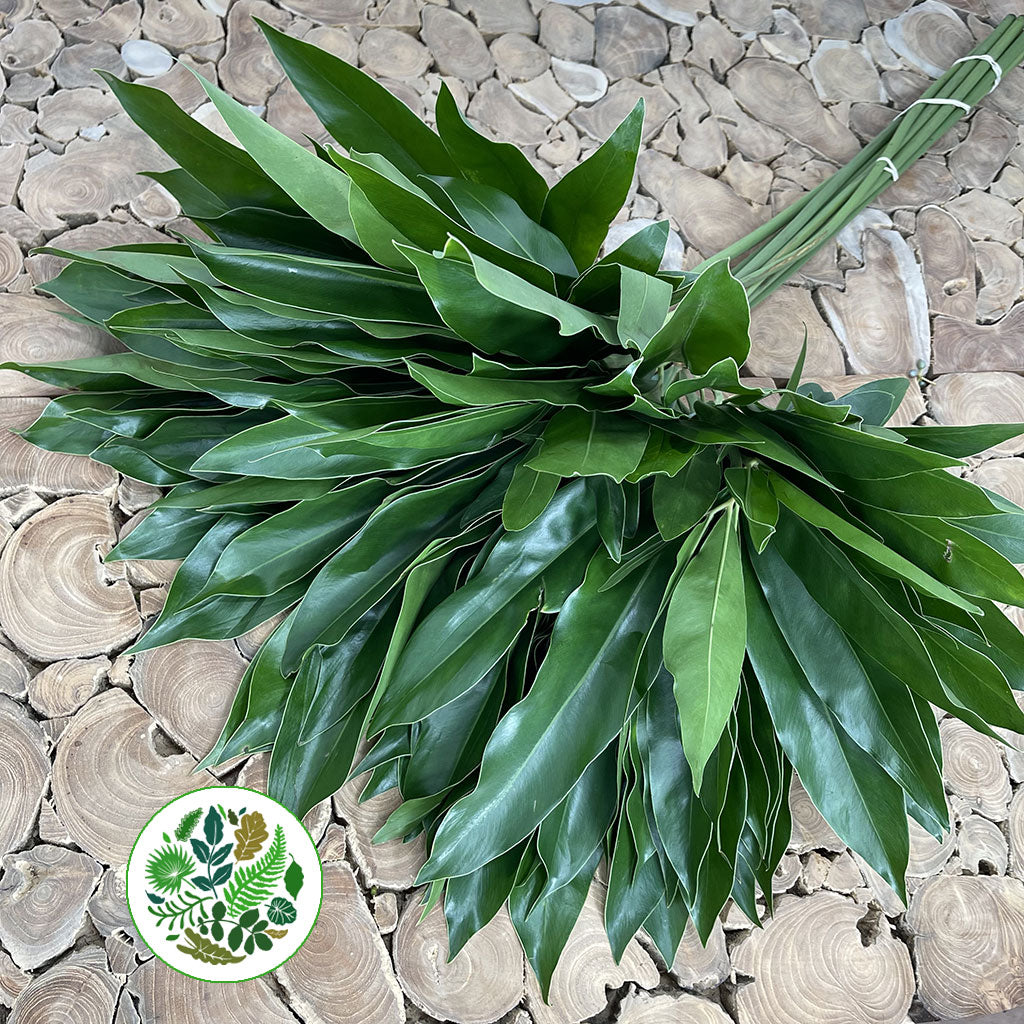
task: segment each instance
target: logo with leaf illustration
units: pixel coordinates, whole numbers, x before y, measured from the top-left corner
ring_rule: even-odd
[[[151,819],[138,838],[128,866],[128,901],[136,926],[154,952],[174,968],[209,981],[239,981],[267,972],[291,956],[308,934],[319,910],[322,883],[319,862],[312,841],[300,822],[284,808],[260,793],[236,787],[214,787],[179,797]]]

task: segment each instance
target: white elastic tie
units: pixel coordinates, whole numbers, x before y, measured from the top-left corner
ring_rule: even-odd
[[[886,156],[881,156],[876,159],[876,162],[881,162],[890,175],[891,175],[894,182],[898,181],[900,176],[897,168],[890,158]]]
[[[973,60],[982,60],[990,65],[995,75],[995,80],[989,92],[993,91],[1000,84],[1003,73],[1001,66],[990,54],[973,54],[960,58],[952,63],[958,64]]]
[[[906,113],[914,107],[918,105],[928,104],[933,105],[953,106],[962,110],[966,113],[971,113],[971,106],[965,102],[952,98],[937,97],[935,98],[922,98],[915,101],[896,115],[899,117]]]

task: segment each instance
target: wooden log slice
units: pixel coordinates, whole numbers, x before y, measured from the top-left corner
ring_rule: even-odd
[[[816,91],[822,100],[833,102],[837,101],[864,102],[881,101],[885,98],[878,72],[865,49],[846,40],[822,40],[808,64]]]
[[[723,925],[716,921],[706,945],[701,940],[692,921],[688,921],[678,951],[668,971],[682,988],[702,990],[716,988],[730,975],[731,970]]]
[[[792,286],[778,289],[752,310],[751,325],[751,352],[746,364],[748,370],[755,375],[786,379],[790,376],[800,353],[806,329],[807,352],[805,365],[806,373],[833,376],[845,374],[845,362],[838,340],[816,309],[809,290]]]
[[[366,782],[365,777],[357,777],[340,788],[332,797],[335,814],[346,823],[350,851],[359,869],[365,885],[400,890],[412,888],[420,868],[426,860],[426,850],[423,837],[419,836],[407,843],[397,839],[382,843],[373,843],[372,839],[390,814],[401,803],[397,789],[389,790],[363,803],[358,803],[358,796]]]
[[[980,241],[975,244],[978,271],[982,285],[978,293],[977,317],[984,322],[991,322],[1004,316],[1018,301],[1024,291],[1024,262],[1009,246],[994,241]],[[1017,312],[1024,315],[1024,307]]]
[[[995,240],[1009,245],[1020,240],[1024,223],[1024,214],[1005,199],[977,189],[973,189],[947,203],[946,207],[963,225],[970,237],[976,240]]]
[[[5,696],[0,696],[0,736],[4,737],[0,745],[0,853],[23,848],[30,839],[50,773],[48,746],[44,733],[21,704]]]
[[[219,735],[239,683],[248,664],[232,641],[207,641],[185,640],[171,645],[142,652],[134,658],[130,671],[134,690],[138,698],[170,736],[199,760],[207,754]]]
[[[1024,505],[1024,459],[997,459],[987,460],[968,474],[969,479],[983,487],[993,490],[1019,505]]]
[[[972,813],[966,817],[960,826],[957,838],[958,855],[964,870],[974,875],[1006,875],[1008,864],[1008,851],[1007,840],[997,824],[979,814]]]
[[[396,28],[373,28],[363,36],[359,45],[359,60],[372,76],[403,80],[420,78],[432,63],[432,56],[425,46],[412,36]],[[486,58],[490,64],[489,53]]]
[[[1009,778],[1000,754],[1000,745],[994,740],[977,732],[968,725],[950,716],[939,724],[943,755],[943,773],[947,787],[981,814],[996,821],[1005,820],[1012,792]]]
[[[1024,353],[1019,340],[1024,327],[1024,304],[1019,304],[994,324],[977,324],[970,320],[955,319],[946,315],[935,318],[933,337],[933,372],[940,373],[992,371],[1024,372]]]
[[[320,915],[308,940],[276,973],[292,1005],[305,1024],[402,1024],[406,1018],[401,989],[395,979],[390,959],[351,868],[342,861],[325,864],[323,872],[323,901]]]
[[[15,280],[22,272],[24,264],[23,253],[17,240],[11,235],[0,232],[0,287],[5,287]],[[8,374],[13,371],[4,371]]]
[[[830,325],[845,349],[852,369],[857,373],[906,374],[920,364],[927,366],[930,361],[928,307],[923,277],[910,247],[897,231],[866,231],[864,238],[865,265],[862,269],[847,271],[845,291],[828,288],[820,289],[820,298]]]
[[[6,647],[0,647],[0,692],[14,698],[19,698],[27,695],[29,678],[31,674],[29,667],[17,653]],[[10,530],[8,537],[12,534],[14,530]]]
[[[966,188],[987,188],[1003,168],[1006,158],[1017,142],[1017,130],[1011,122],[986,109],[979,109],[972,119],[967,137],[949,154],[948,163],[950,170],[959,183]]]
[[[536,1024],[579,1024],[604,1008],[607,1002],[606,989],[618,989],[630,981],[645,989],[653,989],[661,978],[653,960],[635,939],[629,943],[619,964],[614,963],[603,922],[604,894],[601,884],[595,881],[552,978],[548,1003],[544,1003],[536,979],[530,969],[526,973],[527,1006]]]
[[[19,994],[23,991],[32,980],[30,975],[21,971],[6,952],[0,950],[0,1006],[10,1008]]]
[[[59,28],[50,21],[32,19],[19,22],[13,27],[0,42],[0,65],[9,77],[20,72],[31,72],[44,69],[59,50],[63,42]]]
[[[48,718],[62,717],[74,714],[91,697],[98,692],[111,666],[110,660],[104,656],[87,659],[74,659],[52,663],[30,680],[27,688],[29,701],[38,712]]]
[[[43,973],[36,975],[15,1001],[8,1024],[49,1024],[58,1020],[63,1024],[111,1024],[120,984],[107,970],[106,958],[102,946],[86,946],[72,954]]]
[[[1007,878],[940,875],[925,881],[914,894],[905,922],[913,932],[919,996],[925,1008],[939,1018],[958,1018],[1007,1010],[1024,1005],[1024,885],[1016,879]]]
[[[1012,373],[996,372],[974,372],[970,373],[951,373],[941,377],[933,383],[929,391],[930,409],[936,421],[946,425],[965,425],[996,422],[1018,423],[1024,421],[1024,378]],[[1024,451],[1024,436],[992,447],[982,454],[995,456],[1019,454]]]
[[[790,850],[798,854],[808,853],[812,850],[825,850],[840,852],[846,850],[846,845],[835,833],[815,806],[798,779],[794,774],[789,799],[793,825],[793,834],[789,846]]]
[[[719,1004],[692,994],[682,993],[661,993],[654,995],[640,991],[630,991],[622,1002],[617,1020],[618,1024],[729,1024],[732,1020]]]
[[[152,955],[138,933],[127,904],[126,895],[126,865],[122,864],[115,867],[106,869],[94,893],[88,903],[88,913],[93,924],[101,935],[107,938],[118,935],[123,935],[133,942],[135,950],[140,957],[148,957]]]
[[[822,104],[811,85],[793,68],[783,63],[759,59],[746,59],[729,71],[728,84],[739,103],[750,115],[775,127],[827,159],[843,164],[859,151],[860,144],[853,132],[836,119]]]
[[[100,865],[90,857],[58,846],[40,845],[28,851],[6,855],[3,859],[3,874],[0,883],[0,939],[20,968],[27,970],[36,968],[69,948],[81,932],[86,922],[86,904],[102,872]]]
[[[976,318],[975,255],[969,239],[957,220],[942,209],[930,206],[921,211],[917,219],[916,236],[930,312],[957,317],[972,324]]]
[[[148,0],[144,7],[141,22],[142,31],[145,37],[166,47],[174,53],[190,51],[209,43],[214,43],[224,38],[224,27],[221,20],[195,0]]]
[[[935,0],[925,0],[909,11],[887,21],[884,27],[885,40],[891,48],[913,66],[933,78],[942,75],[953,61],[967,53],[975,43],[970,31],[950,7]]]
[[[442,908],[438,904],[421,923],[421,891],[411,894],[400,917],[394,941],[394,961],[398,981],[409,999],[430,1016],[463,1024],[491,1024],[516,1006],[524,996],[524,958],[522,948],[505,908],[482,929],[471,938],[455,959],[449,962],[447,928]]]
[[[225,55],[218,64],[218,71],[223,87],[244,104],[265,104],[271,92],[283,78],[283,74],[254,18],[258,18],[284,32],[291,20],[283,11],[264,0],[241,0],[231,6],[227,19],[227,46]]]
[[[56,361],[108,354],[121,350],[120,344],[107,333],[89,325],[74,323],[61,316],[58,311],[66,308],[56,300],[37,295],[0,293],[0,318],[5,328],[0,338],[0,355],[3,359],[29,363],[33,362]],[[21,397],[56,394],[60,389],[12,370],[0,370],[0,396]],[[105,475],[114,472],[106,467],[101,467]]]
[[[865,944],[860,927],[866,909],[835,893],[822,890],[806,898],[780,897],[773,916],[761,931],[752,931],[733,953],[735,970],[754,979],[736,991],[735,1010],[739,1024],[798,1024],[827,1020],[831,1024],[900,1024],[905,1018],[914,994],[913,972],[908,947],[891,935],[885,921]]]
[[[142,623],[122,566],[117,563],[103,564],[101,558],[114,544],[114,524],[109,505],[97,495],[78,495],[58,500],[29,519],[16,532],[0,555],[0,622],[6,635],[31,657],[43,661],[107,653],[135,638]]]
[[[953,854],[956,844],[955,829],[945,833],[941,840],[937,840],[914,820],[907,818],[910,838],[910,852],[907,873],[908,877],[925,878],[940,872]]]
[[[147,1022],[179,1022],[183,1024],[290,1024],[295,1024],[295,1017],[284,1004],[266,979],[261,978],[230,984],[212,984],[180,974],[154,957],[138,967],[128,978],[128,989],[139,1002],[142,1019]]]
[[[1011,801],[1008,814],[1007,827],[1009,853],[1008,872],[1017,879],[1024,879],[1024,789],[1019,789]]]
[[[190,754],[160,754],[156,726],[151,716],[122,690],[114,688],[96,695],[74,716],[58,742],[54,766],[53,791],[56,809],[78,846],[105,864],[125,863],[137,835],[150,817],[173,797],[218,782],[209,772],[192,773],[197,762]]]

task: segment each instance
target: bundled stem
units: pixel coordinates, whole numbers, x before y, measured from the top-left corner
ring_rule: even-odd
[[[1009,16],[984,40],[943,75],[849,163],[768,222],[702,264],[697,270],[724,257],[733,261],[733,272],[746,288],[751,305],[767,297],[853,219],[999,83],[1001,76],[1024,60],[1024,16]],[[1001,68],[999,76],[987,57]]]

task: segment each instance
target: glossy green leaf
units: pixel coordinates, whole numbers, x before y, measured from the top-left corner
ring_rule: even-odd
[[[527,461],[527,465],[538,471],[565,477],[605,475],[620,483],[637,467],[646,449],[650,431],[644,423],[630,416],[590,412],[573,408],[561,409],[549,422],[541,439],[541,450]]]

